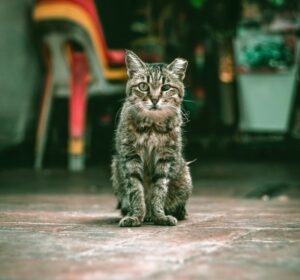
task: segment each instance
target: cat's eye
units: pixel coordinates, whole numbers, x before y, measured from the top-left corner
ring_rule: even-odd
[[[167,91],[172,87],[168,84],[166,84],[162,86],[161,89],[163,91]]]
[[[139,83],[138,86],[139,90],[144,91],[148,91],[149,89],[149,87],[147,83],[141,82],[143,83]]]

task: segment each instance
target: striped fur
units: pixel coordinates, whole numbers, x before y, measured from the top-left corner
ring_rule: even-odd
[[[123,105],[116,133],[116,153],[113,158],[112,165],[112,177],[113,187],[119,203],[123,217],[120,222],[120,226],[140,226],[143,221],[152,222],[161,225],[176,225],[178,220],[184,219],[186,215],[185,204],[191,193],[192,183],[188,166],[182,155],[182,146],[181,127],[182,123],[181,108],[184,91],[183,80],[187,64],[185,59],[176,59],[170,64],[147,64],[142,61],[131,51],[126,52],[126,63],[129,77],[126,90],[126,99]]]

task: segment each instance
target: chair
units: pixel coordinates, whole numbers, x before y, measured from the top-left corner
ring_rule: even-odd
[[[42,169],[46,144],[48,128],[54,97],[70,97],[69,140],[69,170],[82,170],[84,166],[84,130],[86,98],[95,95],[108,95],[121,93],[125,90],[124,83],[126,76],[124,64],[124,50],[110,50],[107,46],[101,24],[92,0],[38,0],[33,11],[33,19],[37,26],[37,30],[41,35],[44,43],[49,51],[46,80],[37,130],[35,156],[35,169]],[[81,47],[79,51],[72,48],[72,41]]]

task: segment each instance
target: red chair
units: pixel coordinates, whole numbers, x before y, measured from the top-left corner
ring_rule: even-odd
[[[124,91],[124,81],[126,78],[126,73],[124,65],[124,51],[120,50],[110,50],[107,46],[102,28],[93,0],[38,0],[33,12],[33,18],[46,46],[50,50],[48,71],[37,133],[35,167],[38,169],[42,168],[43,159],[46,145],[48,125],[51,111],[53,97],[70,97],[69,140],[69,168],[72,170],[82,170],[84,167],[84,136],[85,110],[86,98],[92,95],[116,94]],[[82,48],[80,52],[72,50],[70,42],[74,42]]]

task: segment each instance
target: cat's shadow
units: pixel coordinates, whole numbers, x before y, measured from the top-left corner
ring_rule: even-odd
[[[106,216],[108,217],[102,217],[91,219],[85,220],[83,221],[81,220],[77,222],[80,223],[80,224],[90,226],[119,226],[119,222],[121,219],[121,217],[115,217],[117,216],[112,217]],[[153,223],[151,222],[143,222],[143,225],[146,226],[153,226]]]
[[[121,218],[119,217],[98,217],[100,218],[96,218],[83,221],[80,221],[81,224],[95,226],[117,226]]]

